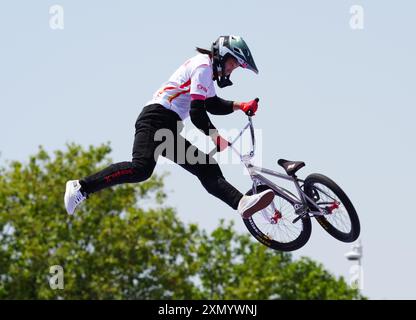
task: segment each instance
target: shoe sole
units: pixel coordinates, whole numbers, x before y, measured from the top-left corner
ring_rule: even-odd
[[[69,198],[68,193],[70,187],[70,183],[73,181],[68,181],[66,184],[66,188],[64,198],[65,209],[66,209],[68,215],[73,215],[74,212],[71,213],[68,209],[67,207],[67,203],[69,199],[67,198]]]
[[[252,215],[268,206],[273,200],[275,195],[273,191],[271,189],[270,191],[264,194],[259,200],[259,201],[250,208],[245,211],[242,215],[242,219],[247,219],[251,217]]]

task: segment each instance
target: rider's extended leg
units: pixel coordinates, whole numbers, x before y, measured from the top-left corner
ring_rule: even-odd
[[[155,155],[155,150],[161,142],[153,140],[155,133],[160,129],[176,130],[176,122],[181,119],[173,111],[165,109],[162,105],[149,105],[144,108],[138,118],[135,125],[136,130],[133,148],[133,158],[131,162],[122,162],[113,164],[98,172],[82,179],[68,181],[64,198],[67,211],[72,214],[77,206],[84,200],[87,195],[118,184],[129,183],[135,183],[147,180],[152,174],[155,167],[158,155]]]
[[[96,192],[105,188],[111,187],[115,185],[126,183],[136,183],[144,181],[151,177],[152,174],[156,165],[156,161],[154,156],[154,152],[159,142],[153,139],[155,132],[161,128],[150,121],[149,117],[139,117],[135,126],[136,128],[132,154],[132,162],[123,162],[112,164],[106,168],[96,173],[81,180],[82,190],[89,194]]]
[[[111,187],[115,185],[126,183],[136,183],[144,181],[151,177],[156,164],[153,153],[157,145],[150,137],[157,129],[149,128],[141,124],[136,124],[136,131],[133,148],[133,158],[131,162],[126,161],[113,164],[102,170],[94,174],[79,180],[82,186],[82,190],[88,194],[96,192],[105,188]]]

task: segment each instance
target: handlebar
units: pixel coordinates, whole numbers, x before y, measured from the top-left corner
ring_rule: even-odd
[[[254,129],[251,116],[252,117],[254,115],[252,111],[250,110],[249,109],[246,113],[249,122],[241,131],[239,135],[235,138],[233,142],[229,142],[228,140],[228,146],[231,147],[234,143],[242,134],[247,128],[248,127],[250,127],[251,138],[252,142],[252,150],[250,153],[250,155],[254,155],[255,143]],[[214,149],[209,152],[209,156],[211,157],[217,153],[219,151],[217,146],[215,146]],[[255,101],[258,102],[260,98],[256,98]]]

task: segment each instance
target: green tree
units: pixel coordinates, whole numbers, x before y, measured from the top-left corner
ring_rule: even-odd
[[[210,234],[192,224],[186,225],[179,220],[174,209],[165,205],[166,195],[163,190],[163,176],[154,175],[151,179],[139,184],[125,184],[96,193],[72,216],[67,215],[63,206],[63,195],[66,180],[85,176],[97,171],[111,162],[108,156],[111,151],[109,144],[86,149],[70,143],[65,151],[57,151],[51,156],[41,147],[36,155],[30,157],[28,163],[13,161],[6,167],[0,167],[0,298],[19,299],[255,299],[356,299],[361,298],[357,291],[349,288],[342,278],[337,279],[318,264],[309,259],[293,261],[290,254],[275,252],[254,241],[247,235],[241,235],[235,232],[232,225],[222,223]],[[52,290],[49,285],[49,268],[54,265],[61,265],[64,271],[64,290]]]
[[[234,231],[232,223],[226,226],[222,220],[219,227],[209,235],[202,231],[202,242],[198,246],[198,258],[202,266],[199,271],[199,275],[202,281],[202,296],[207,299],[338,299],[364,299],[357,290],[349,287],[342,277],[337,278],[323,268],[321,264],[315,262],[308,258],[302,258],[298,260],[293,260],[291,254],[272,250],[252,240],[249,235],[240,235]]]

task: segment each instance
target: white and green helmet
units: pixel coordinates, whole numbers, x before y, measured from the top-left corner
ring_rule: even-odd
[[[218,72],[224,69],[225,62],[229,56],[233,56],[237,60],[241,67],[251,70],[257,74],[258,74],[258,70],[255,63],[250,51],[245,41],[239,36],[230,35],[228,36],[220,36],[212,45],[211,49],[213,57],[213,65],[214,77],[219,87],[222,88],[226,86],[232,85],[232,83],[228,76],[222,75],[218,77]]]

